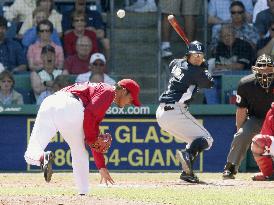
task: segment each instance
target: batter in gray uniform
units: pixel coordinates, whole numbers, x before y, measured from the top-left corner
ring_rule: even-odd
[[[193,183],[198,183],[199,179],[194,175],[192,167],[194,161],[198,154],[204,150],[208,150],[212,146],[213,140],[210,134],[188,111],[188,103],[192,100],[192,95],[196,92],[198,88],[209,88],[213,86],[213,80],[207,70],[207,65],[204,58],[204,47],[199,41],[194,41],[189,44],[187,55],[182,59],[176,59],[171,62],[169,66],[171,71],[171,76],[167,90],[159,97],[160,104],[156,112],[156,116],[159,126],[170,134],[184,142],[188,143],[185,150],[176,150],[176,157],[182,165],[182,172],[180,176],[180,179]]]
[[[243,77],[240,81],[237,91],[236,106],[237,106],[236,115],[236,122],[237,132],[234,136],[229,153],[227,157],[227,162],[224,169],[223,175],[223,179],[234,179],[241,162],[244,158],[254,136],[260,133],[261,127],[267,112],[270,108],[271,104],[274,100],[274,71],[273,62],[270,56],[263,54],[257,58],[256,65],[252,67],[253,74]]]

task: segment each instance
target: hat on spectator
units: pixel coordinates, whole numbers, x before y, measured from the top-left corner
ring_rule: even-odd
[[[105,63],[106,63],[106,59],[104,55],[101,53],[95,53],[91,55],[90,60],[90,64],[94,63],[96,60],[100,60]]]

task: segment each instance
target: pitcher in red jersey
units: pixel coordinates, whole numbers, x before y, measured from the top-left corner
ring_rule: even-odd
[[[58,130],[71,149],[73,173],[78,190],[81,195],[87,194],[89,190],[88,180],[89,170],[89,157],[85,145],[86,144],[91,148],[94,159],[101,176],[101,182],[109,183],[113,184],[114,182],[109,173],[106,167],[103,153],[98,152],[95,148],[100,140],[99,126],[104,117],[106,112],[112,103],[115,103],[117,106],[122,107],[132,104],[136,106],[140,106],[139,94],[140,90],[138,83],[130,79],[123,79],[113,86],[103,83],[92,83],[88,82],[82,83],[77,83],[67,87],[46,98],[42,103],[38,112],[27,149],[24,156],[27,163],[32,165],[41,166],[44,173],[45,181],[50,182],[52,174],[52,165],[54,161],[54,154],[50,151],[44,152],[44,150]]]

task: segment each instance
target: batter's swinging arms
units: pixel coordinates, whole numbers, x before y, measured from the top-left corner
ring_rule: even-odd
[[[209,133],[188,111],[188,103],[192,100],[192,95],[196,92],[198,88],[209,88],[213,86],[213,79],[207,71],[207,65],[204,58],[204,47],[199,41],[194,41],[189,44],[186,56],[182,59],[176,59],[171,62],[169,66],[171,71],[172,76],[171,76],[167,90],[159,97],[160,104],[156,112],[156,116],[158,123],[161,128],[180,140],[188,143],[187,148],[181,151],[177,150],[176,156],[182,165],[182,172],[180,176],[180,179],[193,183],[198,183],[199,181],[196,175],[194,175],[192,167],[195,159],[200,152],[211,147],[213,142],[213,139]]]
[[[103,179],[106,184],[109,182],[113,184],[114,182],[106,168],[103,153],[109,148],[111,140],[110,134],[99,135],[99,126],[112,102],[121,107],[132,104],[136,106],[140,105],[139,97],[140,87],[136,82],[130,79],[123,79],[113,86],[103,83],[79,83],[66,87],[60,91],[46,98],[42,103],[38,112],[25,155],[25,159],[28,164],[41,166],[44,172],[44,177],[47,182],[51,181],[52,172],[53,154],[51,151],[43,152],[58,130],[71,149],[73,173],[79,194],[83,195],[88,193],[89,157],[85,145],[86,144],[90,147],[97,167],[101,175],[101,183]]]

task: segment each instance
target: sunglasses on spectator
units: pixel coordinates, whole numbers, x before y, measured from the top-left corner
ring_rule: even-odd
[[[243,11],[231,11],[232,16],[233,15],[238,14],[243,14],[245,12]]]
[[[43,33],[47,32],[48,33],[51,31],[48,29],[43,29],[39,30],[39,32]]]
[[[104,63],[93,63],[94,66],[101,66],[101,67],[105,65]]]
[[[274,31],[274,28],[271,28],[272,31]]]

